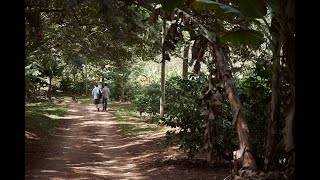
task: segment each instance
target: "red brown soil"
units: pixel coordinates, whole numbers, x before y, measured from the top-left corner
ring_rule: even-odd
[[[64,101],[68,108],[66,114],[59,126],[53,133],[45,147],[40,147],[28,138],[26,138],[26,153],[25,180],[40,179],[119,179],[123,180],[148,179],[222,179],[229,174],[227,169],[222,167],[214,167],[207,163],[202,159],[188,160],[185,154],[179,151],[174,147],[167,147],[165,141],[165,131],[152,135],[124,136],[119,126],[119,122],[115,121],[113,115],[108,112],[97,112],[93,105],[86,105],[74,103],[70,101]]]

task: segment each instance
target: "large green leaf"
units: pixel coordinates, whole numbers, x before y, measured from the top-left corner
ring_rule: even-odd
[[[260,18],[267,14],[267,9],[266,5],[265,0],[240,0],[240,9],[244,16],[252,18]]]
[[[227,14],[229,13],[234,14],[240,16],[242,16],[242,12],[237,9],[230,6],[219,3],[215,1],[207,0],[194,0],[190,2],[189,7],[192,8],[199,10],[202,10],[213,9],[219,12],[221,12]]]
[[[260,45],[264,42],[263,34],[261,32],[253,30],[235,30],[237,31],[228,32],[227,34],[223,35],[219,38],[220,41],[224,43],[229,43],[235,45],[248,45],[254,47],[256,47]]]
[[[204,36],[206,38],[212,43],[215,43],[216,41],[216,37],[215,33],[212,32],[205,28],[203,25],[199,24],[198,25],[200,32],[200,34]]]
[[[171,12],[178,6],[182,4],[182,2],[185,2],[182,0],[162,0],[162,8],[167,11],[170,12]]]

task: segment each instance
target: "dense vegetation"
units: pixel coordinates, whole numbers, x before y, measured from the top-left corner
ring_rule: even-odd
[[[158,123],[177,129],[167,133],[168,137],[175,137],[191,159],[199,152],[207,152],[209,162],[217,163],[223,160],[233,161],[235,175],[242,166],[249,169],[266,171],[283,170],[290,177],[294,176],[295,158],[294,130],[293,125],[295,118],[295,54],[295,10],[294,1],[244,0],[221,1],[199,0],[182,1],[178,0],[147,0],[139,1],[123,0],[71,1],[49,0],[26,0],[25,5],[26,38],[25,83],[26,101],[37,101],[41,98],[51,99],[66,95],[89,96],[95,83],[108,83],[112,100],[132,102],[141,116],[147,115],[158,119]],[[160,98],[162,94],[160,81],[161,67],[160,62],[166,62],[164,118],[160,118]],[[160,29],[166,23],[166,30]],[[187,72],[182,68],[188,65]]]

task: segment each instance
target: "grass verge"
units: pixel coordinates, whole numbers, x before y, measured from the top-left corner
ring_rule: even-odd
[[[127,103],[111,102],[109,106],[110,107],[109,112],[113,114],[116,117],[115,120],[121,123],[119,125],[122,130],[123,134],[126,136],[135,136],[147,134],[151,134],[158,133],[161,129],[161,127],[160,127],[155,124],[146,123],[146,122],[145,118],[138,113],[135,109],[134,105]]]
[[[50,102],[46,101],[42,101],[40,102],[26,103],[25,108],[25,131],[32,135],[35,139],[46,140],[46,139],[50,134],[54,128],[58,125],[59,121],[59,119],[63,116],[66,111],[66,107],[56,105]]]

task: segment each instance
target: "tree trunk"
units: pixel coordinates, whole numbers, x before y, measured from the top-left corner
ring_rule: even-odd
[[[187,79],[188,67],[188,59],[189,49],[189,45],[186,44],[184,47],[183,60],[183,75],[182,73],[183,79]]]
[[[121,91],[120,96],[120,102],[124,102],[124,89],[125,91],[124,78],[125,78],[123,74],[121,78],[120,89],[120,93]]]
[[[51,99],[51,98],[52,94],[51,96],[52,92],[51,93],[52,89],[52,78],[54,77],[50,76],[49,77],[49,82],[48,95],[48,99],[52,100]]]
[[[278,37],[276,33],[273,37],[274,46],[272,52],[273,50],[273,65],[272,82],[271,89],[272,87],[271,109],[271,115],[267,122],[267,129],[265,146],[264,169],[267,171],[276,169],[278,164],[278,155],[277,150],[276,148],[279,141],[278,138],[278,126],[280,114],[280,104],[279,100],[280,90],[279,76],[280,70],[280,52],[281,46],[278,40],[279,40],[279,35]]]
[[[250,135],[246,120],[243,112],[241,103],[237,93],[236,89],[230,68],[229,68],[224,55],[222,48],[217,46],[218,45],[213,44],[214,51],[217,61],[218,68],[222,76],[223,82],[224,80],[225,90],[228,96],[233,116],[233,124],[236,124],[237,134],[238,132],[239,146],[240,149],[237,151],[242,151],[242,167],[246,167],[252,170],[257,170],[257,165],[253,155]]]
[[[294,43],[295,40],[293,36],[289,36],[285,44],[286,44],[288,49],[286,54],[286,58],[288,63],[289,70],[290,84],[292,94],[291,95],[291,99],[290,108],[288,116],[288,118],[286,118],[286,128],[284,129],[287,129],[285,135],[286,133],[285,144],[285,150],[288,152],[293,149],[294,149],[293,130],[293,124],[295,117],[295,41]]]
[[[72,75],[73,77],[73,87],[71,93],[74,95],[76,92],[76,88],[75,90],[76,86],[76,74],[74,71]]]
[[[87,69],[87,60],[86,58],[85,65],[85,87],[86,85],[85,90],[85,94],[87,97],[88,93],[88,82]]]
[[[161,66],[161,89],[160,106],[160,118],[163,118],[164,116],[164,112],[165,96],[165,59],[162,59]],[[166,32],[166,20],[163,19],[162,36],[162,43],[164,43]],[[164,52],[165,51],[161,52],[164,53]],[[164,56],[165,55],[161,56],[164,57]]]
[[[289,81],[291,93],[290,96],[290,103],[287,109],[285,120],[284,135],[282,140],[280,143],[281,146],[283,142],[283,149],[288,153],[289,165],[289,166],[294,167],[295,165],[294,157],[295,155],[294,151],[295,147],[294,138],[294,132],[295,110],[295,52],[295,38],[292,36],[288,36],[284,44],[284,52],[289,72]]]
[[[121,92],[121,100],[119,101],[124,102],[124,87],[122,85]]]

